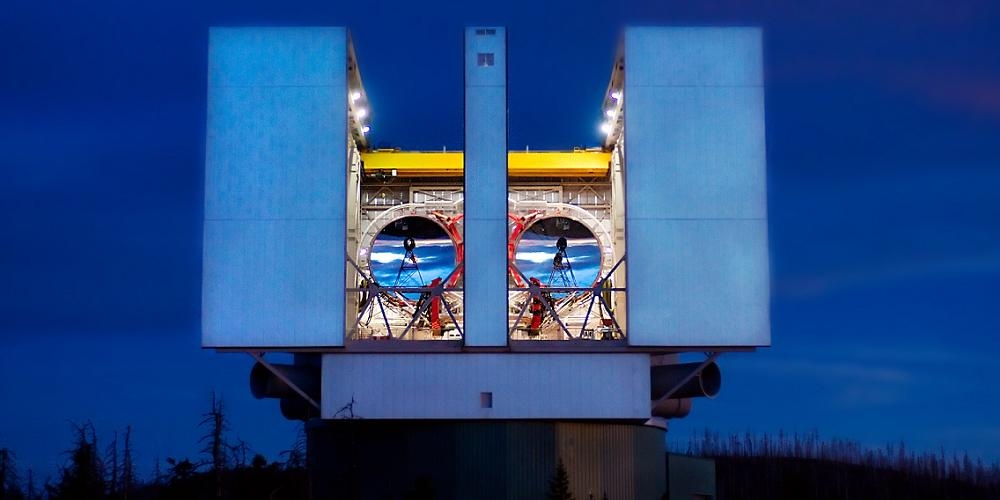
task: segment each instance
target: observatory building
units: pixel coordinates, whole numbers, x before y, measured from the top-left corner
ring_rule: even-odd
[[[577,498],[658,499],[665,491],[665,420],[687,415],[693,398],[716,395],[721,383],[718,355],[770,345],[762,33],[756,28],[625,28],[603,100],[603,147],[563,151],[510,151],[507,142],[507,33],[501,26],[465,29],[464,74],[464,104],[464,151],[425,152],[375,149],[369,142],[369,104],[349,30],[332,28],[218,28],[210,31],[204,237],[202,344],[205,348],[248,353],[258,360],[250,376],[254,396],[278,398],[285,417],[307,421],[310,477],[315,498],[394,498],[424,488],[439,498],[541,498],[561,461]]]

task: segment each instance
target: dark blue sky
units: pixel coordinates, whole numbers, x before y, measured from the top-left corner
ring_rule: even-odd
[[[992,460],[1000,460],[1000,379],[992,359],[1000,344],[1000,51],[1000,8],[991,2],[829,2],[699,2],[697,6],[658,2],[494,2],[455,8],[450,2],[123,2],[47,2],[6,0],[0,17],[0,447],[10,447],[42,476],[53,473],[73,435],[67,421],[93,420],[106,442],[111,431],[132,423],[141,467],[148,471],[154,456],[195,456],[198,423],[212,387],[222,392],[231,409],[232,431],[272,458],[293,439],[295,425],[281,420],[274,402],[253,402],[246,387],[250,358],[199,350],[200,268],[207,36],[211,25],[346,25],[352,29],[373,112],[373,140],[411,149],[461,148],[461,28],[468,24],[497,24],[509,27],[510,147],[557,148],[597,144],[600,107],[620,27],[625,24],[762,25],[765,33],[770,230],[773,261],[773,347],[758,353],[723,356],[724,388],[716,401],[699,401],[689,418],[671,424],[674,439],[705,425],[723,431],[818,431],[876,446],[902,439],[915,449],[963,451]]]

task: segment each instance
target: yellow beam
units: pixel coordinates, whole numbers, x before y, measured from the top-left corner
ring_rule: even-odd
[[[603,151],[533,152],[511,151],[508,155],[508,172],[510,177],[602,177],[607,175],[611,154]],[[462,177],[464,158],[462,152],[414,152],[392,151],[372,151],[362,153],[365,171],[370,174],[379,171],[391,176],[394,169],[396,177]]]
[[[611,153],[602,151],[543,152],[529,152],[513,151],[508,153],[508,171],[510,176],[515,177],[602,177],[607,175],[611,158]]]

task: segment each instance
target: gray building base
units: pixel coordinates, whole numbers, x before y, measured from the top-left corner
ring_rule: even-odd
[[[717,493],[716,486],[716,465],[713,459],[674,454],[669,454],[667,458],[669,499],[673,500],[682,499],[709,500],[716,498]]]
[[[662,429],[631,423],[609,422],[497,421],[420,421],[346,419],[342,420],[313,420],[307,424],[309,474],[313,499],[497,499],[545,499],[560,459],[567,470],[570,489],[576,499],[645,500],[663,498],[666,493],[664,434]]]

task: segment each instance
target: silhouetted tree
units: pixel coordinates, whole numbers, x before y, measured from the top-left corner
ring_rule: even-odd
[[[568,475],[561,457],[558,462],[555,474],[549,484],[549,490],[547,496],[548,500],[575,500],[570,490]]]
[[[162,493],[161,498],[168,499],[183,499],[204,497],[209,495],[199,494],[199,486],[196,473],[198,466],[186,458],[179,460],[169,456],[166,460],[168,465],[166,477],[166,484],[157,486],[156,488],[162,488]]]
[[[77,438],[73,449],[69,450],[70,458],[69,463],[60,470],[60,481],[55,485],[46,485],[46,490],[51,500],[86,500],[103,498],[106,486],[104,479],[103,465],[98,455],[98,448],[96,434],[92,425],[88,422],[84,424],[76,426]]]
[[[13,452],[7,448],[0,448],[0,500],[21,500],[24,496],[19,483],[20,480],[16,468],[16,458]]]
[[[306,436],[303,424],[298,427],[295,438],[290,449],[280,452],[284,459],[283,468],[283,484],[282,489],[284,493],[292,498],[309,498],[309,480],[306,468]]]
[[[236,443],[228,447],[234,465],[238,468],[245,468],[248,464],[248,458],[252,451],[248,443],[240,438],[236,438]]]
[[[110,498],[115,499],[118,497],[119,487],[119,473],[118,450],[118,435],[116,430],[112,439],[105,450],[104,461],[107,465],[106,469],[107,475],[106,479]]]
[[[777,437],[745,435],[724,439],[706,430],[703,435],[691,438],[687,453],[716,459],[718,498],[762,499],[867,497],[921,499],[955,498],[968,499],[1000,499],[1000,464],[984,465],[981,460],[975,462],[965,454],[946,457],[944,452],[919,454],[907,449],[904,443],[891,443],[880,449],[866,449],[856,442],[843,439],[821,440],[817,432],[789,436],[780,431]]]
[[[162,485],[164,481],[164,477],[162,471],[161,464],[159,455],[157,456],[154,461],[153,477],[151,483],[152,484],[158,486]]]
[[[169,465],[169,482],[176,482],[185,480],[191,478],[195,473],[198,467],[192,462],[186,458],[179,461],[169,456],[166,460]]]
[[[49,478],[48,476],[42,486],[42,491],[47,499],[51,500],[52,498],[51,491],[56,487],[52,484],[50,476]]]
[[[38,497],[38,492],[36,491],[36,487],[34,477],[34,473],[32,468],[29,468],[28,471],[27,486],[26,497],[27,500],[36,500]]]
[[[124,438],[120,479],[121,483],[122,499],[128,500],[130,494],[134,489],[136,482],[133,453],[131,441],[131,425],[126,427]]]
[[[303,424],[298,429],[292,447],[283,451],[279,454],[284,458],[284,468],[287,470],[300,469],[304,469],[306,465],[306,438]]]
[[[354,406],[356,403],[356,401],[352,394],[352,397],[350,401],[342,407],[334,414],[334,418],[349,419],[356,419],[361,418],[354,414]]]
[[[201,452],[209,455],[212,474],[215,480],[216,492],[215,497],[222,497],[222,486],[223,472],[226,468],[226,451],[230,449],[225,440],[225,433],[229,428],[225,417],[223,401],[217,397],[213,390],[211,401],[211,410],[203,414],[201,425],[208,428],[207,433],[200,440],[204,445]]]

